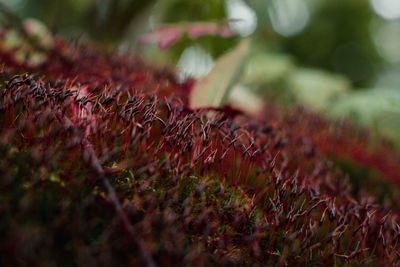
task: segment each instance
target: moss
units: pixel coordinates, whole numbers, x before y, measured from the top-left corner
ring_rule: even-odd
[[[288,114],[272,105],[265,108],[265,116],[254,118],[228,107],[193,110],[188,107],[188,89],[176,83],[172,73],[151,68],[139,60],[99,50],[90,45],[72,48],[57,39],[45,65],[33,67],[14,61],[5,54],[0,54],[9,69],[4,69],[5,78],[1,82],[0,105],[7,111],[0,113],[0,183],[1,213],[0,228],[6,235],[0,241],[0,247],[9,257],[0,263],[7,265],[21,260],[31,265],[150,265],[154,263],[168,265],[318,265],[366,264],[387,265],[398,263],[398,229],[395,206],[381,206],[372,198],[377,192],[366,190],[376,183],[349,182],[323,154],[336,150],[386,170],[396,158],[389,150],[375,152],[365,157],[356,151],[366,151],[363,137],[352,137],[352,128],[343,126],[334,133],[321,118],[305,111]],[[24,71],[40,73],[40,78],[28,75],[12,75]],[[367,175],[362,171],[354,177]]]

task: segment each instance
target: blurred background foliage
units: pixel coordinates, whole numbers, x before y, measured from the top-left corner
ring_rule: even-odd
[[[0,0],[9,11],[22,18],[35,18],[41,21],[52,31],[72,40],[90,39],[106,47],[118,47],[126,50],[139,51],[155,64],[176,67],[181,82],[188,77],[200,78],[210,72],[219,57],[239,43],[247,35],[252,37],[251,49],[246,58],[241,76],[232,94],[248,100],[243,94],[252,95],[281,101],[287,106],[304,105],[333,119],[351,118],[354,122],[370,128],[375,136],[387,138],[400,148],[400,0],[394,0],[203,0],[16,0]],[[230,37],[204,35],[194,40],[185,35],[165,51],[160,51],[155,44],[140,44],[136,41],[144,34],[154,31],[157,25],[190,22],[219,22],[227,21],[237,35]],[[2,12],[2,23],[9,23],[11,19]],[[240,88],[241,94],[233,93]]]

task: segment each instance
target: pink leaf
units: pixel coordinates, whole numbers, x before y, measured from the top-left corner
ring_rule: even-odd
[[[183,29],[177,28],[170,28],[168,29],[167,29],[162,32],[161,33],[158,39],[158,45],[161,50],[165,50],[173,44],[181,37],[183,33]]]
[[[195,39],[203,35],[208,34],[214,35],[217,34],[218,30],[218,26],[214,24],[204,23],[200,24],[200,23],[196,24],[189,25],[188,30],[189,37],[192,39]]]
[[[164,50],[168,48],[178,40],[186,31],[191,39],[196,39],[201,36],[206,35],[218,35],[224,37],[229,37],[234,35],[235,33],[228,27],[226,23],[208,22],[198,22],[194,23],[167,24],[157,26],[154,32],[142,35],[138,41],[143,44],[152,43],[158,43],[159,49]]]
[[[161,50],[165,50],[166,49],[178,40],[182,35],[184,31],[184,27],[177,25],[160,25],[162,26],[158,26],[154,32],[142,35],[139,40],[139,42],[144,44],[151,43],[158,43],[158,45]]]
[[[194,23],[192,24],[188,24],[188,29],[187,29],[189,36],[191,39],[195,39],[203,35],[219,35],[223,37],[229,37],[234,35],[235,33],[225,24],[219,25],[221,24],[213,23]]]

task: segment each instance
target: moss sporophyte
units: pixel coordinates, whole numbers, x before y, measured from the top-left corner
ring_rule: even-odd
[[[178,84],[172,72],[151,67],[136,56],[99,50],[91,44],[73,46],[53,36],[53,46],[45,50],[46,60],[40,64],[32,65],[29,60],[17,61],[13,50],[0,50],[2,62],[0,88],[0,226],[1,232],[0,247],[5,256],[0,259],[2,267],[14,264],[39,265],[216,265],[399,265],[399,247],[400,229],[398,217],[399,208],[391,202],[378,203],[361,182],[355,191],[350,181],[327,159],[327,155],[346,156],[362,164],[368,165],[385,174],[394,185],[399,184],[399,156],[384,144],[373,150],[366,146],[368,139],[363,135],[355,136],[350,125],[332,125],[307,110],[285,111],[271,103],[265,104],[263,115],[253,117],[230,107],[191,109],[188,102],[190,88],[189,84]]]

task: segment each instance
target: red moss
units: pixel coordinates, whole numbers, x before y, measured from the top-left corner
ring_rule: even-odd
[[[205,265],[274,264],[301,265],[366,264],[389,265],[398,264],[400,229],[396,212],[378,206],[366,192],[353,197],[351,186],[341,173],[334,170],[323,154],[335,145],[352,147],[341,148],[344,153],[350,153],[363,144],[358,138],[348,142],[336,138],[337,134],[329,131],[325,122],[305,112],[290,116],[282,115],[276,110],[271,110],[262,118],[256,119],[229,108],[194,110],[188,108],[185,87],[176,84],[172,72],[155,70],[136,58],[96,50],[90,46],[71,47],[59,44],[50,54],[45,65],[35,68],[18,65],[7,59],[8,70],[3,71],[0,95],[0,190],[5,193],[0,208],[4,216],[0,221],[1,230],[8,234],[0,241],[0,248],[11,256],[1,261],[7,265],[21,260],[30,264],[90,264],[94,265],[143,264]],[[29,75],[11,75],[19,70],[42,75],[39,79]],[[342,131],[346,136],[350,133],[344,127]]]

